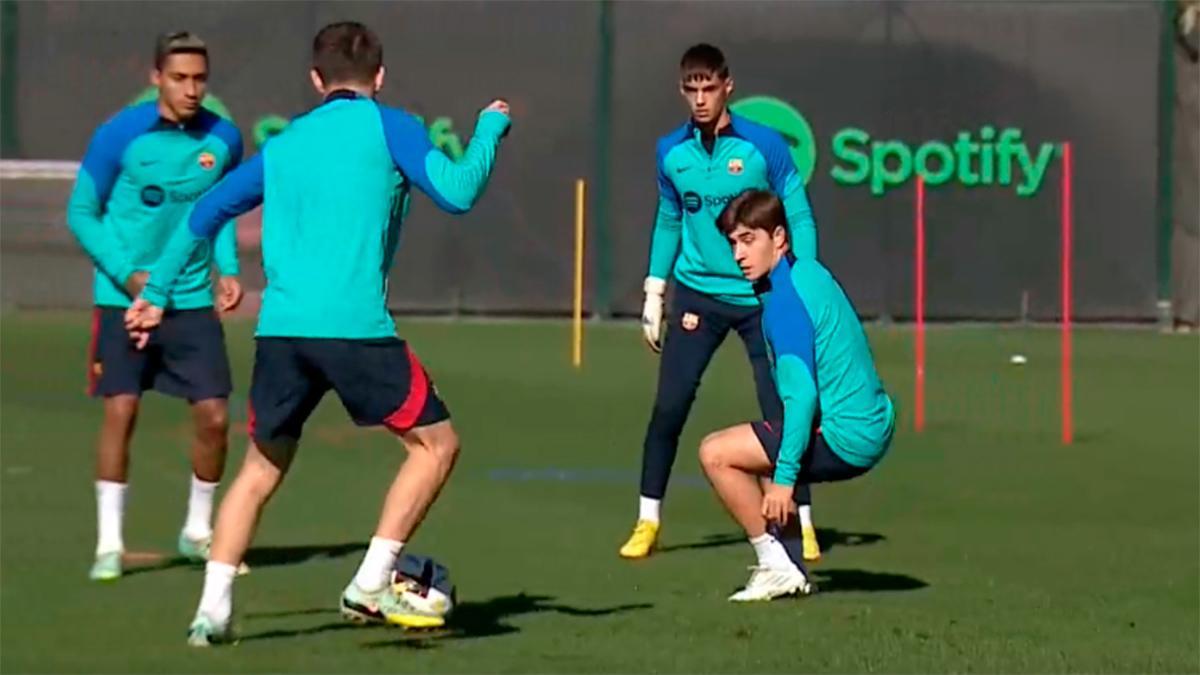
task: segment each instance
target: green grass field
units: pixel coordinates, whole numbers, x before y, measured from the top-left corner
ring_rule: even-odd
[[[241,645],[206,651],[186,648],[183,638],[202,585],[201,569],[170,564],[138,571],[109,586],[86,581],[94,540],[92,443],[101,408],[83,395],[87,316],[81,314],[7,315],[2,320],[2,505],[0,669],[6,672],[431,672],[760,672],[845,671],[1128,672],[1200,670],[1200,350],[1196,339],[1129,330],[1083,329],[1076,336],[1077,443],[1065,448],[1057,440],[1057,333],[1051,330],[977,327],[933,329],[928,336],[928,429],[921,435],[911,432],[911,334],[903,328],[870,330],[880,370],[901,411],[900,429],[888,459],[864,479],[816,488],[815,514],[827,555],[814,571],[825,592],[811,599],[732,607],[724,597],[744,582],[752,554],[701,478],[694,450],[705,432],[755,416],[749,372],[737,341],[728,342],[705,381],[682,444],[666,509],[662,554],[634,565],[615,555],[634,519],[641,438],[651,402],[656,364],[631,325],[589,326],[585,370],[570,369],[566,324],[402,322],[402,328],[434,375],[464,438],[464,455],[449,485],[410,549],[436,555],[452,567],[461,601],[450,632],[434,637],[340,623],[337,596],[356,567],[401,452],[389,434],[354,428],[331,396],[311,421],[293,473],[269,509],[248,560],[255,570],[236,585]],[[170,552],[186,506],[188,417],[177,401],[150,396],[135,441],[125,543],[136,551]],[[228,327],[237,388],[233,468],[245,442],[243,409],[252,351],[249,323]],[[1014,352],[1030,357],[1025,367],[1008,364]]]

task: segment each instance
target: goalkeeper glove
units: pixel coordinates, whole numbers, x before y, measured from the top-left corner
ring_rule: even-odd
[[[666,286],[665,280],[653,277],[646,277],[644,284],[645,298],[641,320],[644,338],[651,349],[656,353],[661,352],[662,345],[664,297]]]

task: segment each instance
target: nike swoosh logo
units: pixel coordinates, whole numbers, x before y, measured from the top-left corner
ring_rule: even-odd
[[[147,160],[139,160],[139,166],[149,166],[158,162],[158,159],[151,159]]]
[[[675,169],[676,173],[683,173],[689,170],[692,167],[686,166],[682,166],[684,167],[678,167]]]

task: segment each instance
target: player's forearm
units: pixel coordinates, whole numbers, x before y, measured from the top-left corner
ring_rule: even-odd
[[[220,275],[225,276],[237,276],[240,271],[237,246],[236,227],[236,220],[230,220],[220,229],[214,244],[214,261]]]
[[[426,170],[433,188],[452,211],[461,213],[470,210],[485,190],[495,164],[497,152],[502,138],[510,124],[508,116],[494,111],[486,111],[480,115],[474,134],[463,156],[457,161],[451,160],[439,151],[431,151],[426,158]]]
[[[174,232],[150,273],[141,297],[157,307],[165,307],[171,289],[188,260],[199,250],[207,238],[206,236],[198,236],[189,226],[181,225]]]
[[[807,223],[790,224],[790,235],[791,251],[799,260],[812,260],[817,258],[817,235],[815,226],[810,218]],[[791,215],[788,220],[791,221]]]
[[[262,154],[259,153],[227,175],[185,212],[183,222],[176,229],[152,271],[141,296],[155,306],[164,307],[170,290],[186,263],[207,240],[215,236],[223,225],[230,225],[234,219],[261,204],[264,190],[264,172]]]
[[[803,187],[798,185],[784,200],[785,209],[789,226],[791,247],[793,254],[799,259],[817,259],[817,239],[816,224]]]
[[[780,485],[791,486],[797,482],[802,458],[807,448],[810,433],[801,431],[801,422],[789,421],[799,415],[789,413],[785,405],[785,417],[779,454],[777,460],[773,477],[773,482]]]
[[[670,274],[679,252],[682,236],[682,224],[679,217],[665,210],[661,202],[656,215],[651,241],[648,270],[648,276],[666,280]]]
[[[784,410],[783,426],[780,449],[776,464],[773,481],[777,484],[790,486],[796,484],[803,456],[807,450],[817,409],[817,398],[815,385],[806,365],[795,356],[785,355],[777,362],[776,379]]]
[[[132,262],[112,233],[108,231],[100,215],[101,209],[94,194],[88,194],[90,189],[82,178],[76,185],[67,207],[67,221],[68,227],[84,251],[99,269],[119,286],[123,286],[126,280],[135,270]]]

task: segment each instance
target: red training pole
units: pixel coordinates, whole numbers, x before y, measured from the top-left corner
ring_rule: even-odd
[[[924,322],[925,308],[925,186],[923,178],[918,174],[916,180],[915,245],[915,389],[914,429],[918,432],[923,431],[925,424],[925,327]]]
[[[1062,146],[1061,243],[1061,304],[1062,308],[1061,331],[1061,431],[1063,444],[1071,444],[1073,440],[1072,342],[1072,248],[1073,226],[1072,197],[1072,161],[1071,144],[1065,141]]]

